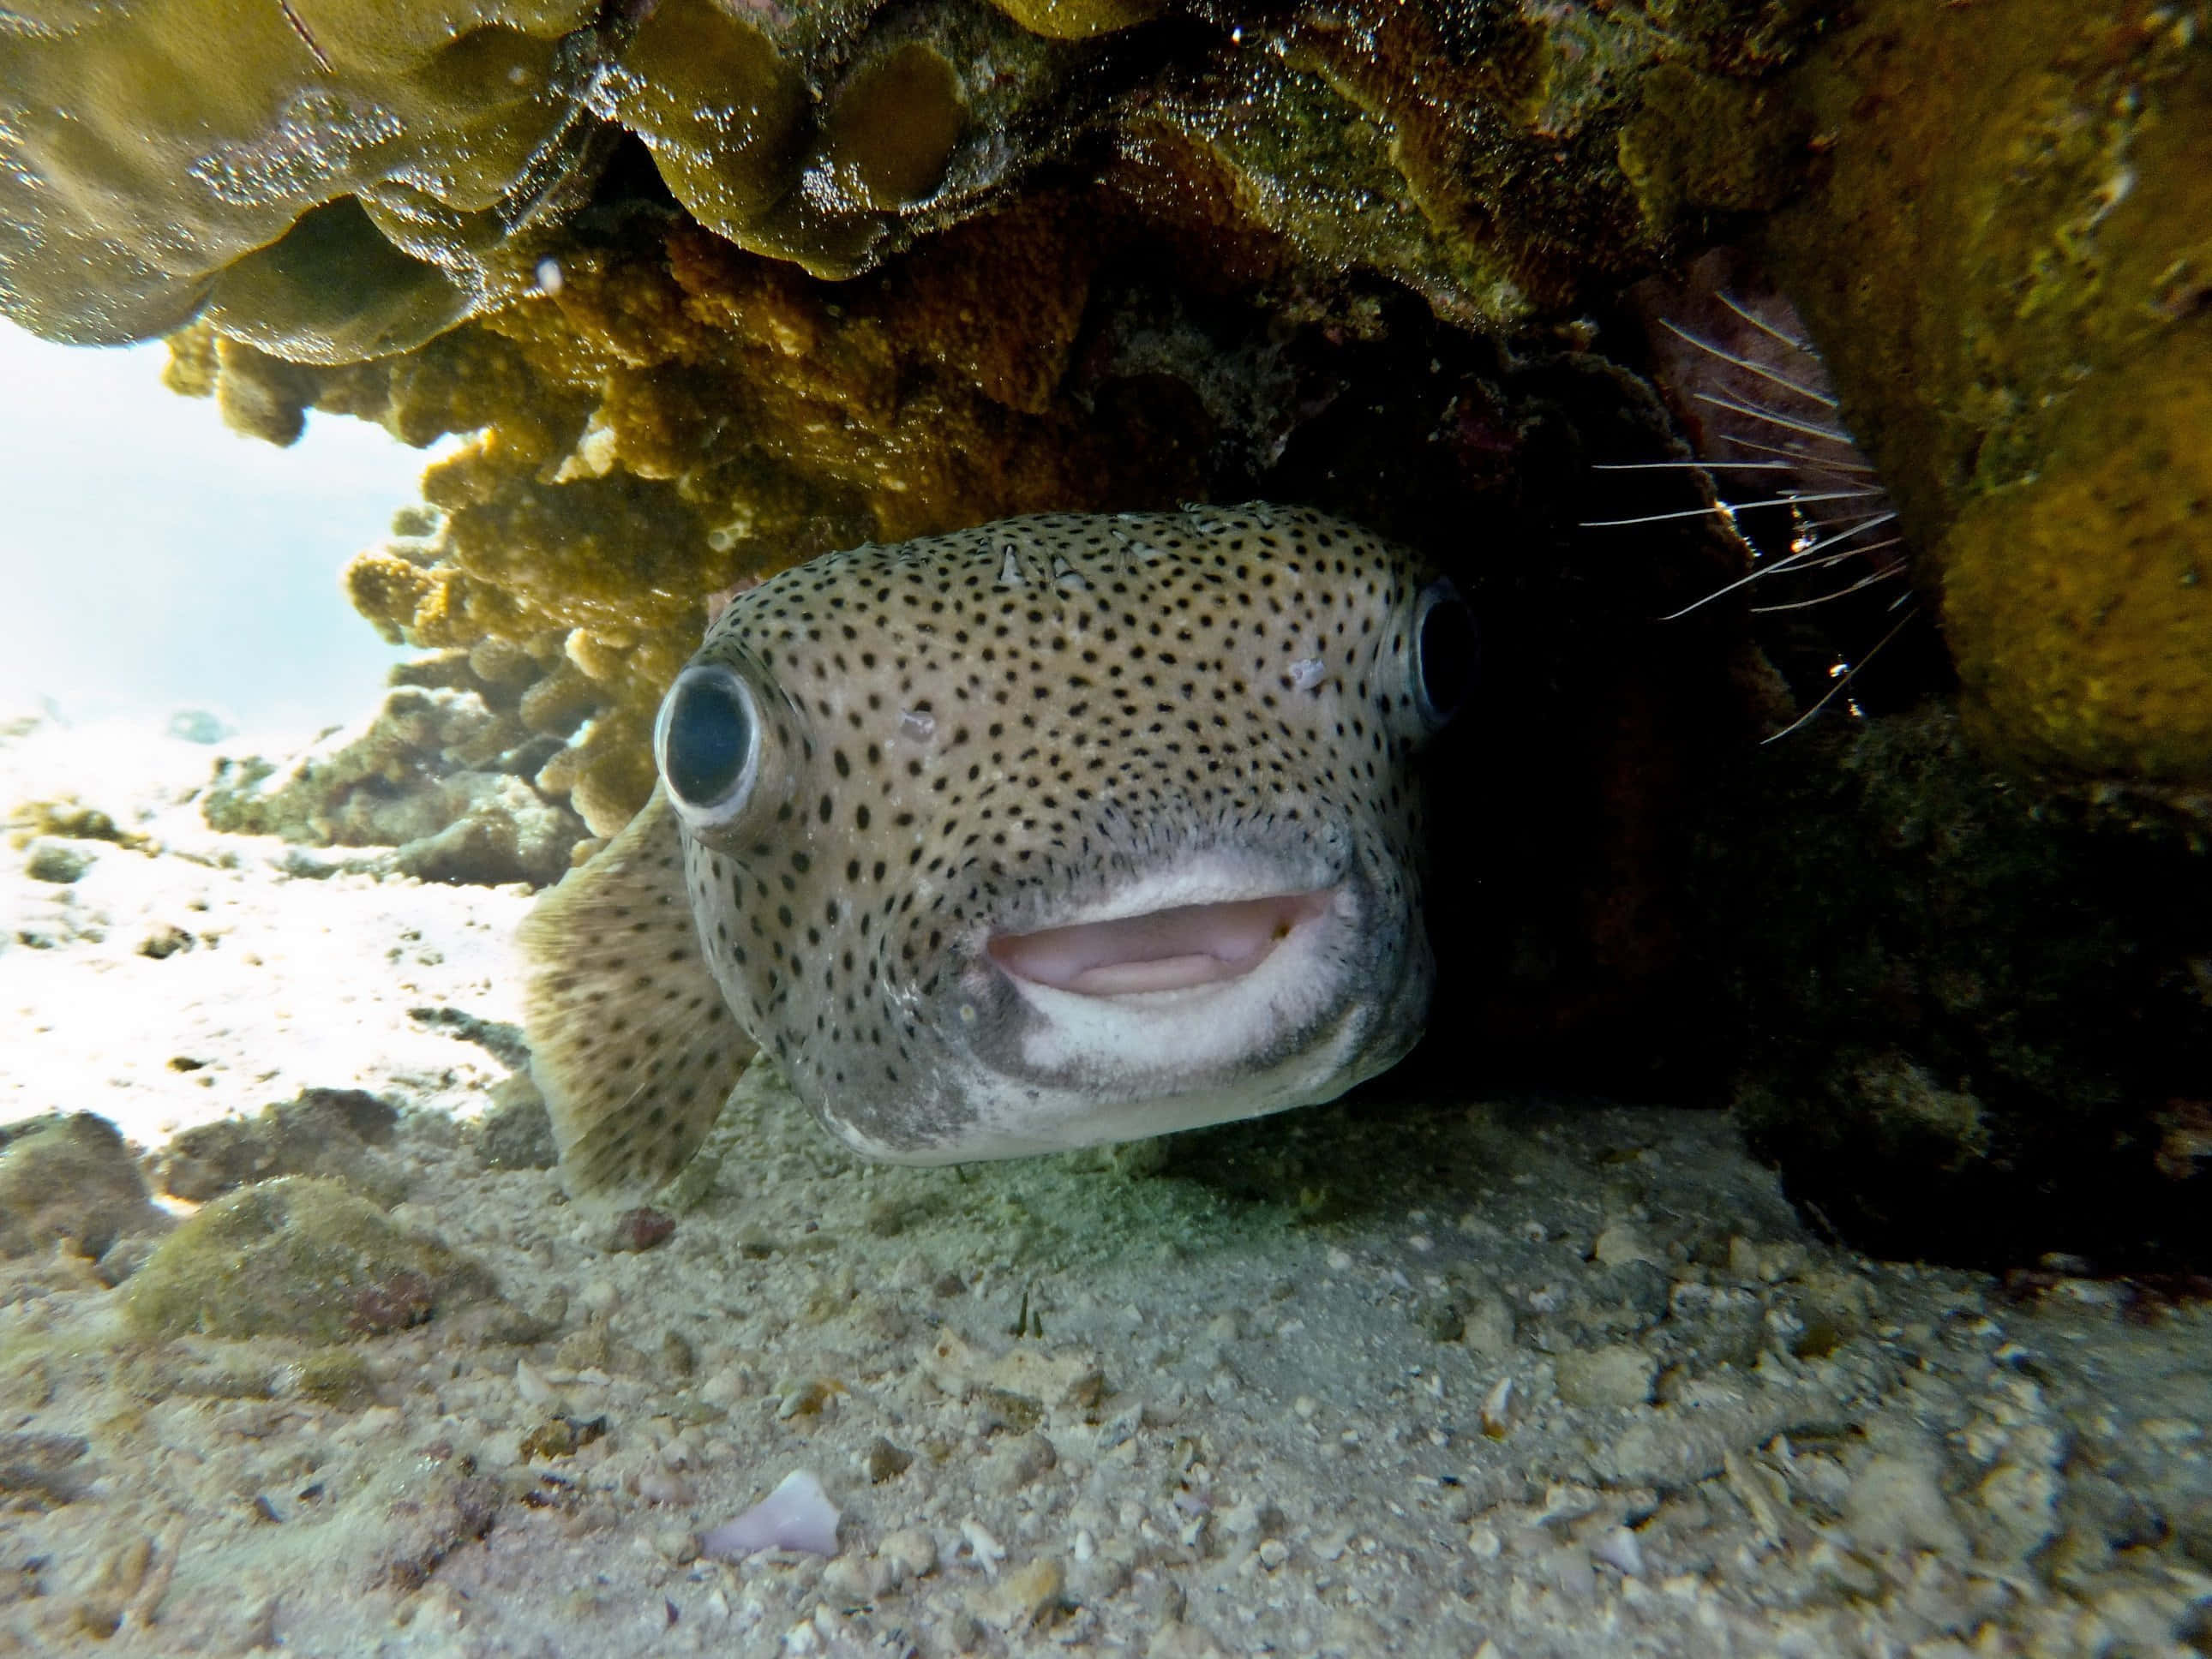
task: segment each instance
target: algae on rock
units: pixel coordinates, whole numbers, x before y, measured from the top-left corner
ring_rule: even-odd
[[[1844,416],[1878,465],[1925,565],[1978,735],[2012,761],[2093,774],[2201,782],[2212,778],[2212,8],[2106,0],[2085,8],[2019,1],[1964,9],[1875,0],[1800,70],[1795,95],[1822,135],[1826,157],[1814,187],[1776,217],[1763,237],[1771,259],[1820,343],[1843,394]]]
[[[98,1259],[125,1237],[161,1234],[171,1225],[170,1218],[152,1205],[131,1153],[112,1122],[91,1112],[30,1120],[0,1129],[0,1257],[49,1252],[64,1240],[79,1254]]]
[[[455,1304],[488,1301],[496,1294],[485,1271],[436,1242],[403,1231],[373,1203],[331,1180],[289,1176],[240,1188],[207,1205],[175,1230],[130,1280],[122,1295],[125,1317],[143,1335],[167,1338],[194,1334],[230,1339],[284,1335],[321,1346],[421,1323]]]
[[[556,274],[594,210],[669,197],[726,241],[829,276],[849,276],[1000,201],[1040,164],[1122,131],[1149,155],[1209,154],[1237,177],[1248,209],[1324,264],[1358,264],[1413,283],[1450,316],[1496,325],[1558,305],[1661,252],[1614,143],[1650,70],[1673,64],[1715,83],[1758,83],[1795,52],[1826,0],[1723,0],[1652,8],[1516,5],[1503,0],[1206,8],[1179,32],[1163,33],[1164,0],[856,0],[778,9],[690,0],[605,9],[561,0],[232,7],[198,0],[144,0],[125,8],[40,8],[0,46],[0,300],[15,319],[49,337],[88,342],[145,337],[204,315],[222,333],[299,362],[344,363],[404,351]]]
[[[0,299],[13,319],[48,337],[84,343],[146,338],[203,315],[222,332],[301,362],[347,363],[405,350],[531,287],[628,134],[645,143],[666,191],[732,241],[841,276],[872,264],[922,230],[966,216],[1059,142],[1072,108],[1096,99],[1082,70],[1096,54],[1076,27],[1033,33],[983,0],[940,0],[917,11],[868,0],[784,9],[727,7],[701,0],[606,9],[574,0],[317,0],[248,8],[198,0],[143,0],[128,7],[41,7],[0,36]]]

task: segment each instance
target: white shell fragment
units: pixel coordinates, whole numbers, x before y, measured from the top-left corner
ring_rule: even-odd
[[[818,1479],[811,1472],[801,1470],[788,1474],[764,1499],[728,1522],[701,1535],[700,1553],[712,1559],[734,1560],[770,1548],[787,1548],[826,1556],[836,1555],[840,1511],[829,1499]]]

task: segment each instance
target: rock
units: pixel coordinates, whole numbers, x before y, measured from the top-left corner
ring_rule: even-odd
[[[1037,1558],[1023,1567],[1003,1576],[995,1585],[970,1594],[969,1607],[977,1617],[1006,1632],[1024,1629],[1043,1619],[1058,1607],[1066,1584],[1065,1570],[1056,1558]]]
[[[876,1552],[877,1559],[885,1567],[893,1586],[934,1573],[939,1563],[939,1550],[933,1534],[924,1528],[908,1526],[886,1534]]]
[[[214,1200],[179,1227],[119,1291],[126,1320],[143,1336],[166,1338],[192,1333],[226,1339],[284,1334],[320,1345],[381,1334],[471,1304],[496,1302],[488,1274],[438,1243],[403,1231],[368,1201],[329,1179],[289,1176],[250,1186]]]
[[[159,1235],[174,1224],[169,1217],[152,1205],[133,1157],[113,1124],[93,1113],[78,1114],[8,1126],[0,1155],[0,1256],[49,1250],[61,1239],[73,1240],[78,1254],[100,1259],[126,1236]]]
[[[1755,1151],[1778,1164],[1790,1194],[1869,1254],[2013,1267],[2055,1250],[2094,1258],[2100,1267],[2189,1270],[2212,1260],[2204,1183],[2192,1160],[2168,1156],[2178,1105],[2200,1094],[2212,1018],[2190,963],[2212,957],[2212,862],[2189,815],[2122,795],[2062,793],[2002,774],[1972,753],[1958,713],[1936,702],[1765,748],[1713,802],[1695,888],[1718,925],[1710,964],[1751,1037],[1734,1103]],[[1763,1245],[1748,1247],[1741,1277],[1755,1284],[1795,1271]]]
[[[1796,88],[1807,116],[1832,143],[1830,164],[1765,234],[1787,287],[1824,351],[1856,431],[1897,502],[1903,532],[1924,558],[1921,590],[1938,595],[1972,728],[2014,770],[2037,767],[2203,783],[2212,769],[2212,583],[2197,579],[2212,557],[2212,528],[2201,507],[2212,481],[2212,331],[2204,326],[2197,228],[2212,217],[2212,112],[2195,32],[2152,30],[2123,58],[2081,50],[2083,41],[2129,39],[2136,14],[2118,0],[2019,10],[2013,27],[1991,32],[1956,9],[1879,0],[1859,8],[1807,65]],[[2112,128],[2100,143],[2066,143],[2061,110],[2111,110]]]
[[[1845,1498],[1843,1516],[1855,1540],[1863,1550],[1880,1552],[1929,1549],[1953,1555],[1963,1555],[1968,1548],[1967,1539],[1936,1482],[1932,1462],[1927,1457],[1887,1454],[1875,1456],[1855,1476]]]
[[[222,761],[200,805],[210,826],[235,833],[270,834],[309,845],[392,846],[393,867],[426,880],[485,885],[521,881],[542,885],[560,878],[585,828],[565,807],[547,799],[508,767],[541,768],[544,757],[515,714],[489,707],[477,690],[402,684],[387,691],[381,707],[365,720],[333,732],[282,766],[261,758]]]
[[[1056,1449],[1044,1435],[1032,1431],[1017,1436],[1002,1445],[994,1455],[998,1482],[1001,1489],[1011,1492],[1023,1490],[1057,1465]]]
[[[1494,1291],[1484,1291],[1471,1297],[1464,1310],[1461,1341],[1476,1358],[1491,1362],[1502,1359],[1512,1352],[1516,1343],[1516,1319],[1510,1304]]]
[[[235,728],[215,714],[203,709],[181,709],[172,714],[164,727],[168,736],[179,740],[201,744],[213,744],[233,734]]]
[[[252,1120],[227,1120],[184,1131],[173,1139],[155,1161],[162,1190],[191,1202],[204,1202],[254,1182],[295,1175],[310,1175],[341,1182],[388,1207],[405,1197],[406,1180],[398,1164],[374,1143],[388,1142],[398,1117],[395,1108],[364,1091],[310,1086],[290,1101],[270,1105]]]
[[[486,1163],[497,1170],[551,1169],[558,1162],[558,1151],[544,1099],[526,1072],[519,1072],[492,1088],[492,1105],[479,1121],[480,1143]]]
[[[85,1495],[89,1483],[88,1472],[80,1468],[89,1443],[79,1436],[50,1433],[0,1433],[0,1492],[22,1498],[46,1507],[70,1504]]]
[[[2051,1462],[2015,1457],[1999,1463],[1979,1484],[1975,1494],[1990,1523],[1990,1536],[2006,1554],[2023,1560],[2054,1536],[2058,1530],[2057,1505],[2064,1484],[2057,1468]]]
[[[496,1480],[439,1473],[413,1489],[404,1489],[390,1500],[386,1516],[393,1529],[372,1580],[405,1592],[420,1589],[452,1551],[489,1534],[505,1497]]]
[[[1611,1224],[1600,1233],[1595,1243],[1593,1255],[1598,1261],[1608,1267],[1637,1262],[1656,1262],[1661,1260],[1647,1240],[1642,1229],[1634,1222],[1622,1221]]]
[[[1557,1356],[1557,1386],[1560,1398],[1571,1405],[1617,1407],[1646,1404],[1650,1400],[1658,1362],[1642,1348],[1620,1343],[1592,1350],[1570,1350]]]
[[[913,1454],[893,1444],[887,1439],[878,1436],[869,1446],[863,1461],[864,1470],[872,1484],[879,1484],[902,1474],[913,1463]]]
[[[33,879],[58,885],[72,884],[81,879],[91,868],[92,858],[88,853],[59,841],[42,840],[34,843],[24,865],[25,873]]]
[[[618,1213],[611,1223],[607,1249],[617,1253],[641,1253],[658,1248],[674,1235],[676,1221],[665,1212],[647,1206],[636,1206]]]

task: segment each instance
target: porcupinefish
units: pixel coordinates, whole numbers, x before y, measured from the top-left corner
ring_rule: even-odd
[[[734,599],[665,695],[653,733],[659,784],[629,828],[541,900],[524,927],[530,1045],[571,1185],[582,1193],[657,1184],[693,1155],[757,1046],[830,1130],[867,1156],[919,1164],[1006,1157],[1139,1138],[1328,1100],[1396,1062],[1421,1034],[1434,972],[1420,911],[1422,805],[1413,757],[1467,696],[1478,645],[1468,607],[1413,554],[1317,512],[1256,505],[1154,514],[1042,515],[815,559]]]

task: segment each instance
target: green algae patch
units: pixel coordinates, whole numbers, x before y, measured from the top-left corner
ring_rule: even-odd
[[[205,1206],[171,1234],[131,1279],[123,1293],[123,1310],[131,1327],[144,1337],[164,1339],[194,1334],[227,1339],[283,1335],[320,1346],[386,1333],[425,1322],[453,1304],[484,1300],[493,1293],[484,1272],[438,1243],[404,1232],[373,1204],[332,1181],[289,1176],[240,1189]]]
[[[1878,0],[1805,64],[1795,88],[1826,155],[1818,184],[1768,227],[1766,251],[1829,362],[1850,422],[1896,499],[1968,689],[1972,726],[2008,761],[2080,772],[2190,781],[2212,778],[2212,619],[2199,573],[2212,572],[2206,381],[2212,361],[2203,300],[2212,290],[2212,45],[2202,9],[2161,9],[2112,0],[2081,9],[2014,3],[1960,8]]]

